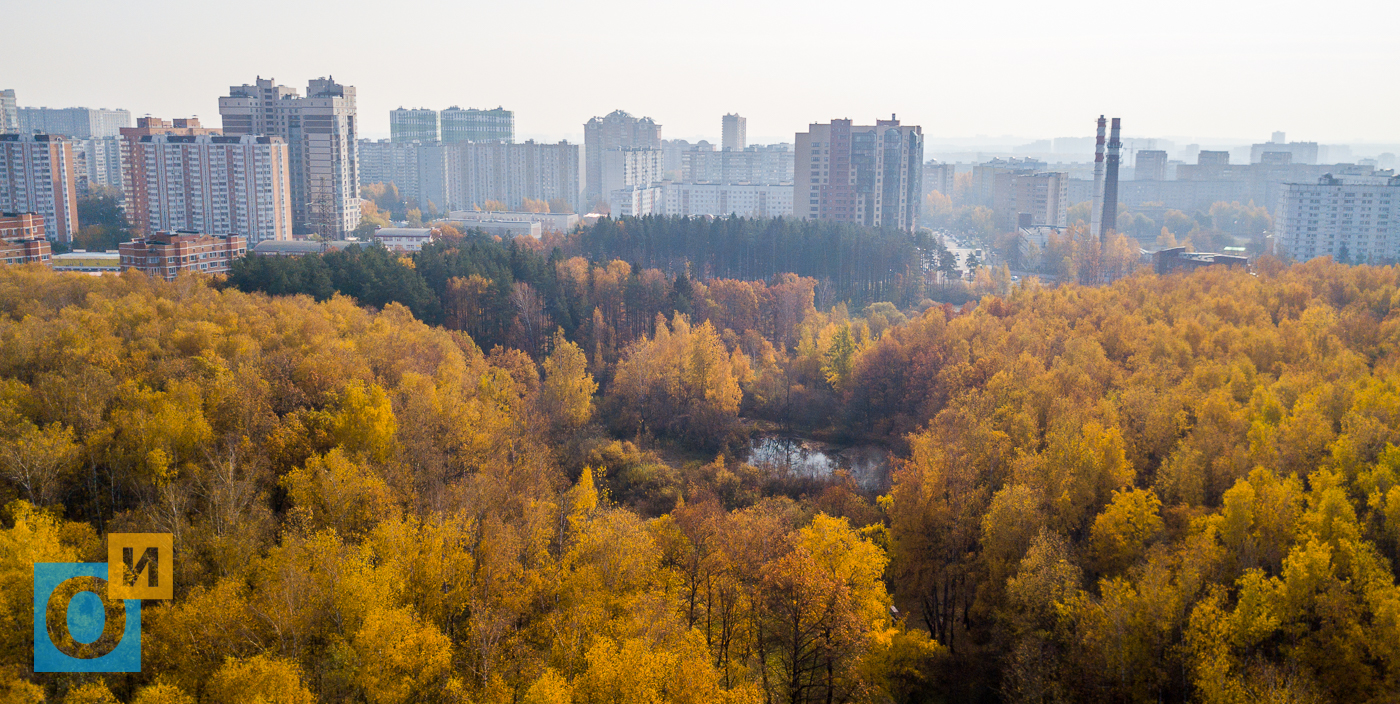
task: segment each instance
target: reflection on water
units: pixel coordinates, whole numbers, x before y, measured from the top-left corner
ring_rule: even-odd
[[[781,473],[813,478],[827,478],[840,469],[848,471],[860,487],[871,491],[882,492],[888,489],[889,484],[887,451],[877,446],[868,445],[839,448],[818,441],[797,437],[764,435],[750,440],[748,455],[745,461],[752,465],[776,470]]]

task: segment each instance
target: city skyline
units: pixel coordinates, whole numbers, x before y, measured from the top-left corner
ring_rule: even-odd
[[[713,52],[687,55],[678,50],[668,13],[636,12],[633,0],[608,0],[585,7],[547,2],[476,8],[410,2],[393,6],[315,2],[285,5],[256,0],[213,33],[188,31],[186,17],[141,0],[118,6],[86,0],[63,0],[48,5],[15,3],[10,16],[20,25],[60,12],[90,39],[58,54],[44,50],[40,35],[16,37],[0,49],[0,86],[15,88],[21,106],[125,108],[137,115],[197,115],[212,123],[223,88],[257,75],[296,85],[302,76],[330,75],[359,89],[365,137],[388,136],[388,111],[403,105],[503,106],[517,112],[517,139],[579,139],[585,120],[620,108],[667,125],[666,138],[719,137],[719,116],[729,112],[746,116],[751,144],[792,135],[818,119],[865,119],[896,113],[907,123],[923,125],[930,142],[979,135],[1074,136],[1092,133],[1091,114],[1122,114],[1133,128],[1128,135],[1264,141],[1274,129],[1322,143],[1400,143],[1389,114],[1400,104],[1400,97],[1376,88],[1397,9],[1389,3],[1364,1],[1350,15],[1376,21],[1351,22],[1328,15],[1302,17],[1306,6],[1250,3],[1231,6],[1188,0],[1166,14],[1081,0],[1054,8],[1025,2],[994,10],[882,1],[837,24],[821,19],[840,8],[820,2],[799,13],[787,4],[720,2],[710,11],[744,20],[727,26]],[[475,34],[466,53],[456,42],[425,42],[413,65],[442,67],[424,72],[365,49],[392,36],[407,36],[431,15],[434,25],[491,27]],[[753,72],[754,63],[783,67],[812,47],[835,42],[871,58],[811,71]],[[132,41],[182,58],[136,73],[111,57],[129,54]],[[627,38],[635,50],[624,52],[587,51],[589,36]],[[271,15],[282,17],[287,30],[251,47],[247,38],[270,35],[253,29]],[[875,59],[904,70],[868,72]],[[293,28],[322,26],[311,35]]]

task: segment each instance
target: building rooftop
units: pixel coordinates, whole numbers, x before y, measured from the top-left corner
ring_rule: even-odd
[[[432,232],[431,228],[380,228],[373,233],[378,237],[392,236],[399,237],[430,237]]]
[[[294,255],[319,253],[330,250],[341,250],[353,244],[365,244],[360,242],[342,240],[322,242],[311,240],[280,241],[274,240],[265,240],[260,242],[252,249],[252,253],[260,255]]]

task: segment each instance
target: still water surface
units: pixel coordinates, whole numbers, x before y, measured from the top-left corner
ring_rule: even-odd
[[[889,458],[886,449],[875,445],[858,445],[842,447],[802,437],[777,435],[761,435],[750,440],[746,462],[753,465],[800,477],[827,478],[839,470],[848,471],[860,487],[869,491],[884,492],[889,488]]]

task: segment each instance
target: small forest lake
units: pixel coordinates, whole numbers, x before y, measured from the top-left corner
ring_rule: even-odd
[[[797,478],[825,479],[842,470],[848,472],[859,487],[867,491],[882,493],[890,488],[889,450],[878,445],[837,445],[799,436],[775,434],[762,434],[750,439],[745,460],[751,465]]]

